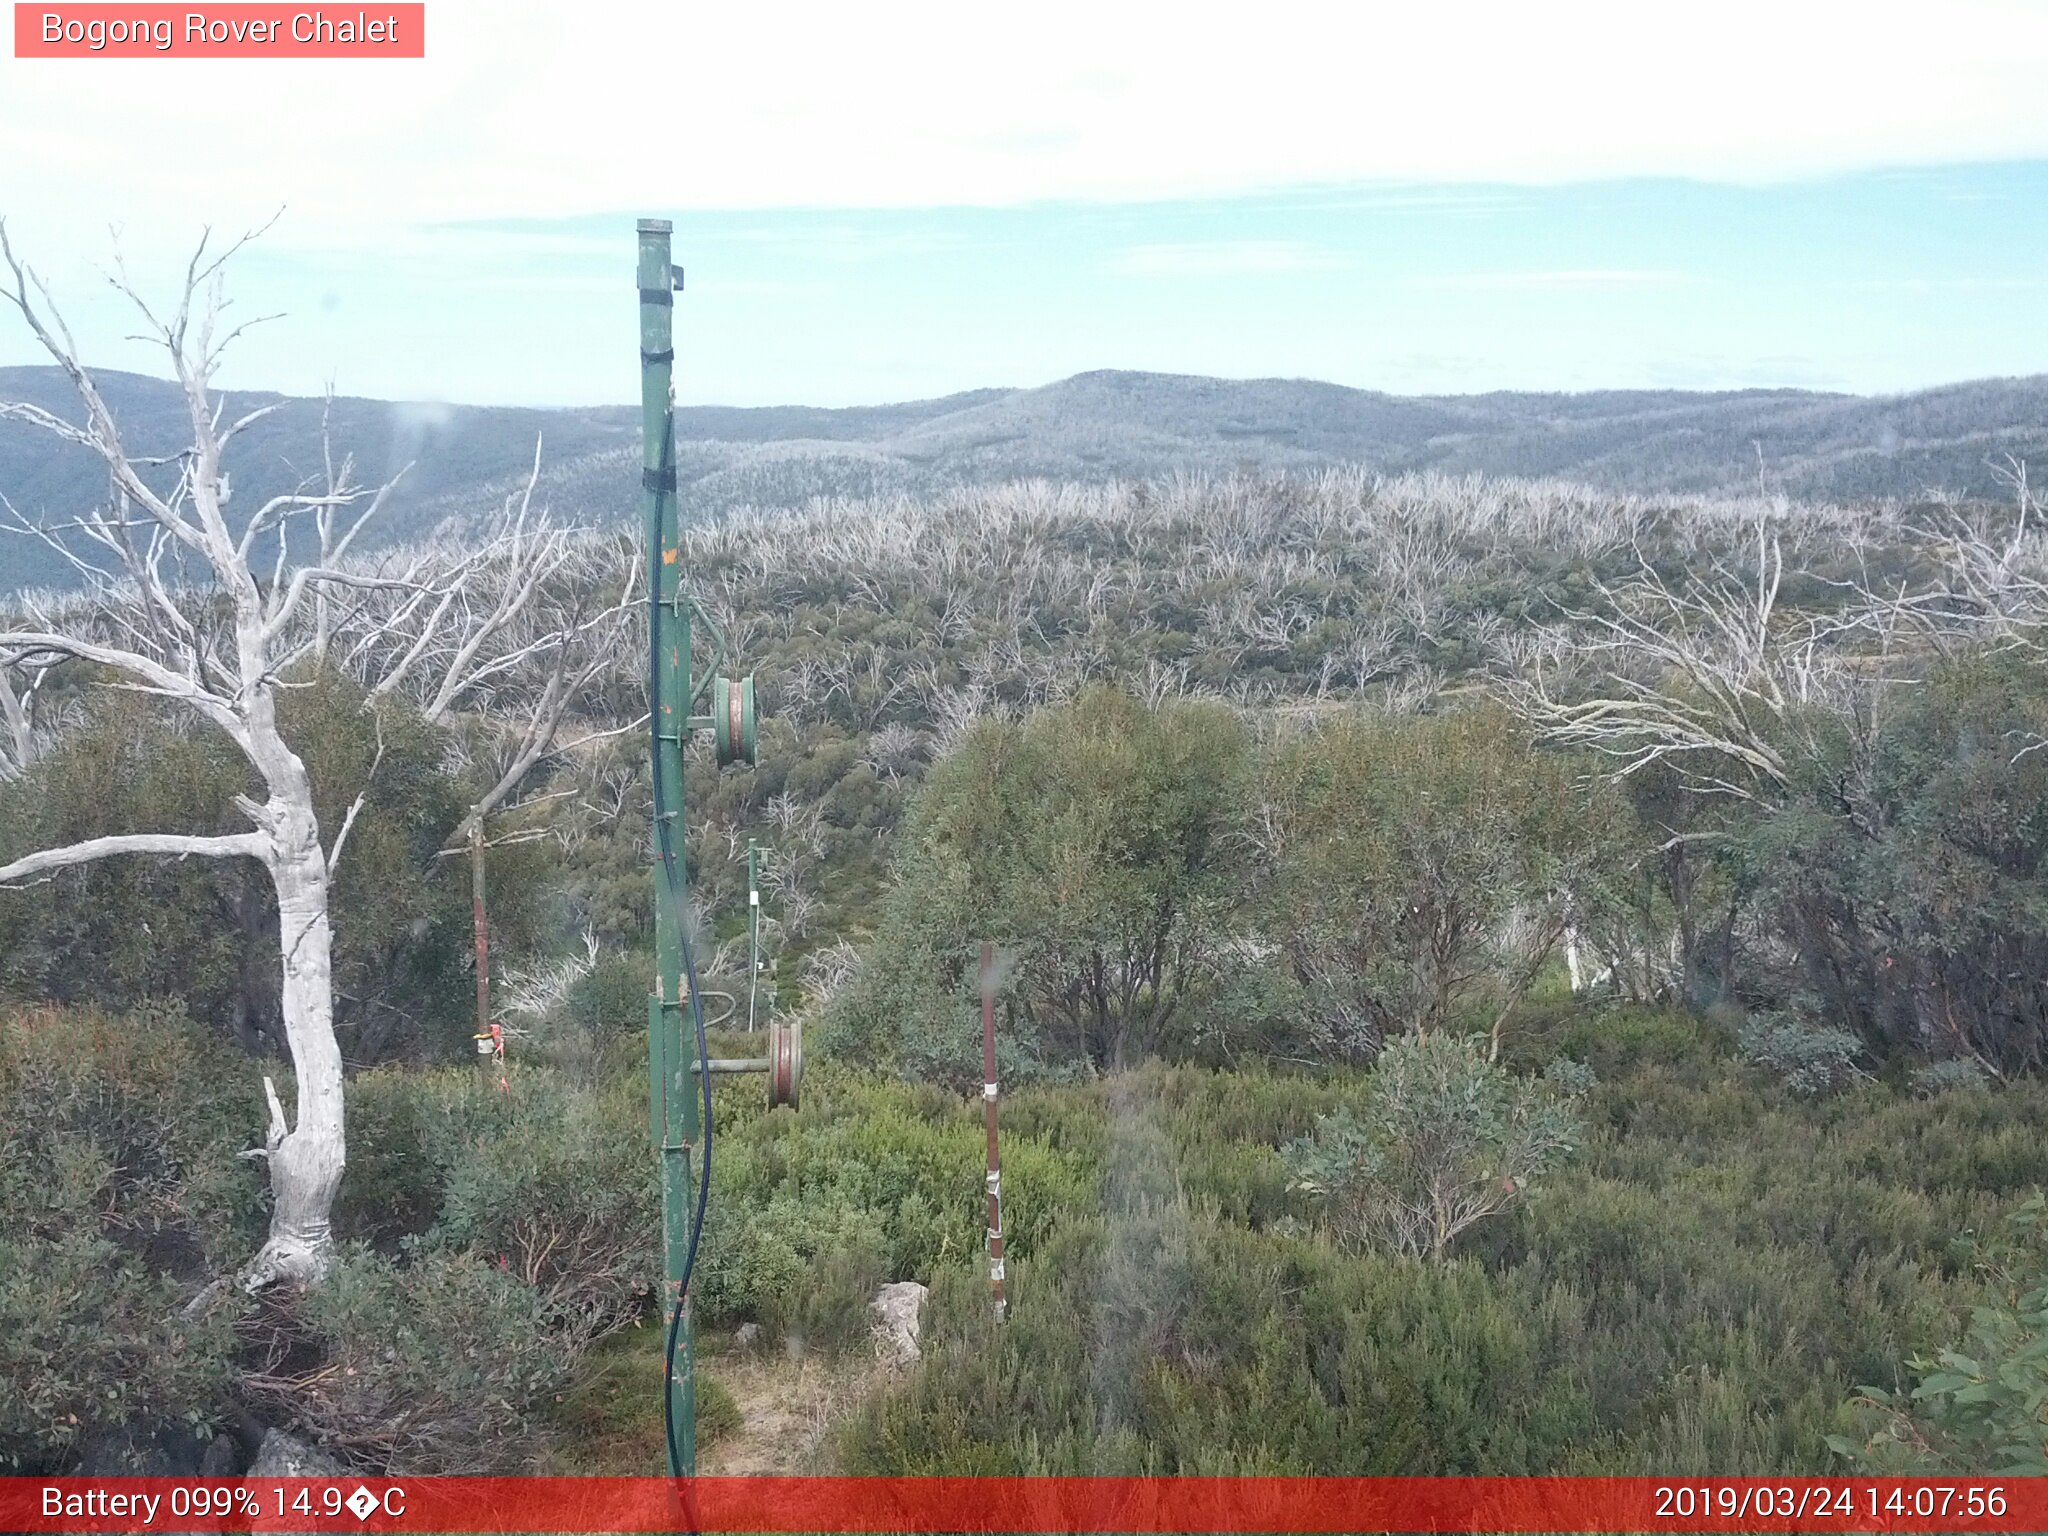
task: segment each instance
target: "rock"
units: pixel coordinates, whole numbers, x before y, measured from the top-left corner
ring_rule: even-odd
[[[227,1478],[240,1476],[242,1468],[242,1449],[233,1435],[224,1432],[216,1435],[201,1457],[198,1472],[201,1477]]]
[[[762,1331],[759,1323],[747,1322],[739,1325],[733,1333],[731,1341],[731,1352],[736,1354],[750,1352],[758,1347]]]
[[[327,1477],[344,1475],[347,1469],[331,1455],[308,1443],[272,1427],[265,1433],[246,1475],[253,1478],[284,1477]]]
[[[188,1433],[169,1431],[151,1434],[115,1429],[95,1433],[84,1443],[77,1475],[89,1477],[188,1477],[197,1474],[201,1465],[201,1444]]]
[[[239,1446],[231,1435],[219,1434],[206,1446],[190,1433],[167,1428],[151,1434],[119,1429],[98,1432],[85,1442],[77,1475],[85,1477],[150,1477],[235,1476],[240,1466]],[[202,1536],[198,1533],[166,1529],[161,1536]],[[224,1444],[229,1459],[224,1467],[219,1465],[219,1450]]]
[[[925,1286],[912,1280],[884,1285],[869,1308],[875,1317],[876,1350],[879,1357],[890,1366],[906,1366],[921,1359],[919,1339],[922,1309],[928,1292]]]

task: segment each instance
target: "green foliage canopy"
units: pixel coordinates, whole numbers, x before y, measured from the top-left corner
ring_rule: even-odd
[[[1394,1040],[1379,1054],[1359,1107],[1344,1106],[1284,1150],[1294,1185],[1326,1203],[1346,1240],[1441,1262],[1459,1233],[1504,1209],[1541,1176],[1575,1151],[1584,1132],[1575,1105],[1591,1081],[1587,1069],[1561,1059],[1540,1079],[1520,1079],[1489,1059],[1485,1039],[1438,1032]]]
[[[1285,954],[1301,988],[1318,1054],[1371,1050],[1404,1030],[1433,1031],[1472,1021],[1494,1029],[1533,983],[1573,917],[1600,904],[1642,856],[1641,834],[1622,799],[1570,757],[1536,750],[1504,711],[1473,707],[1436,716],[1377,718],[1352,714],[1280,746],[1262,768],[1255,821],[1268,862],[1257,920]]]
[[[1005,956],[1005,1034],[1041,1060],[1113,1069],[1159,1048],[1216,970],[1234,886],[1229,840],[1250,759],[1244,728],[1221,706],[1177,701],[1151,711],[1121,691],[1098,686],[1061,709],[981,724],[931,775],[905,833],[903,854],[884,918],[879,963],[847,999],[834,1024],[847,1049],[892,1044],[941,1080],[979,1080],[973,953],[980,938],[994,941]]]

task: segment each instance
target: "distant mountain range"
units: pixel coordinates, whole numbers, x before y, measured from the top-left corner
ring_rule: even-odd
[[[2007,458],[2048,461],[2048,376],[1972,382],[1888,398],[1771,389],[1713,393],[1647,391],[1406,397],[1294,379],[1249,381],[1100,370],[1034,389],[985,389],[924,401],[850,409],[688,407],[677,412],[679,476],[688,513],[709,517],[739,506],[798,507],[814,496],[922,493],[953,485],[1035,477],[1088,480],[1192,471],[1304,469],[1357,460],[1388,472],[1416,470],[1564,478],[1640,493],[1746,491],[1763,484],[1798,497],[1837,500],[1920,496],[1936,488],[1967,496],[2002,496],[1993,468]],[[383,538],[409,538],[473,516],[521,481],[541,438],[544,493],[555,507],[606,523],[638,511],[638,407],[548,410],[339,399],[333,405],[333,438],[372,480],[413,465],[384,519]],[[24,515],[61,521],[105,494],[105,478],[88,455],[16,422],[0,422],[0,490]],[[296,398],[238,440],[232,461],[235,503],[246,512],[319,468],[322,401]],[[183,446],[184,404],[167,381],[106,372],[98,377],[133,452],[157,455]],[[67,583],[63,562],[28,538],[0,533],[0,590]],[[61,374],[50,368],[0,368],[0,399],[26,400],[70,416],[78,409]],[[285,397],[234,393],[231,413]]]

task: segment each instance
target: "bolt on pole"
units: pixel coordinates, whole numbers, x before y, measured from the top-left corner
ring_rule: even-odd
[[[680,923],[686,912],[684,749],[690,729],[691,613],[680,597],[680,543],[674,453],[673,370],[673,304],[678,275],[671,262],[671,222],[644,218],[637,223],[643,434],[643,487],[650,623],[659,617],[659,641],[650,669],[656,819],[653,834],[657,964],[649,1010],[650,1052],[650,1128],[660,1163],[665,1265],[664,1310],[682,1308],[671,1391],[681,1475],[695,1474],[693,1333],[689,1299],[682,1288],[694,1188],[691,1157],[699,1135],[698,1092],[692,1069],[693,1046],[683,1028],[689,1005],[684,989]]]

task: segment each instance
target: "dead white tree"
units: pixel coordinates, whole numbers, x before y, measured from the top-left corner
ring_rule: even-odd
[[[2015,496],[2015,511],[2009,527],[2000,529],[1988,509],[1946,506],[1905,529],[1934,571],[1922,588],[1876,593],[1866,583],[1858,590],[1873,609],[1897,614],[1939,648],[1959,638],[2041,658],[2048,649],[2042,632],[2048,627],[2048,527],[2024,462],[2010,456],[1996,474]]]
[[[533,504],[543,447],[538,439],[529,474],[482,529],[463,529],[460,544],[448,544],[436,582],[387,587],[334,623],[335,654],[372,697],[407,696],[429,724],[449,729],[464,766],[479,770],[477,792],[440,852],[443,858],[467,853],[471,878],[478,1040],[489,1041],[493,1023],[485,862],[486,848],[548,835],[544,826],[528,825],[488,838],[485,825],[492,815],[513,810],[538,769],[561,752],[564,724],[597,684],[622,671],[638,674],[627,653],[639,571],[631,544],[602,538]],[[579,743],[640,728],[646,716],[582,737]],[[318,632],[326,645],[329,625],[322,614]]]
[[[349,665],[375,696],[399,694],[412,698],[428,723],[447,727],[464,718],[481,727],[489,771],[449,842],[462,843],[491,815],[510,806],[535,769],[559,752],[564,724],[595,686],[625,678],[636,684],[641,663],[629,641],[641,573],[631,545],[591,536],[587,529],[531,505],[541,463],[538,441],[530,475],[483,528],[464,531],[470,555],[449,554],[444,568],[461,579],[438,579],[431,588],[388,589],[381,601],[359,606],[346,625]],[[611,735],[643,726],[645,716],[596,734]]]
[[[1525,669],[1506,678],[1506,692],[1515,709],[1550,741],[1589,749],[1614,760],[1619,778],[1665,763],[1696,790],[1755,800],[1763,786],[1782,787],[1789,779],[1782,729],[1797,706],[1815,692],[1823,632],[1811,623],[1787,623],[1777,611],[1784,562],[1778,539],[1759,521],[1752,566],[1743,572],[1717,561],[1711,573],[1671,584],[1644,558],[1633,578],[1617,587],[1599,583],[1600,608],[1567,613],[1554,645],[1524,652]],[[1547,663],[1555,653],[1602,672],[1593,690],[1560,690]]]
[[[1804,717],[1814,704],[1871,731],[1890,687],[1931,653],[1989,645],[2039,656],[2048,619],[2048,547],[2023,465],[2013,464],[2009,475],[2019,507],[2010,530],[1994,532],[1983,517],[1952,511],[1938,521],[1898,530],[1923,571],[1883,589],[1868,580],[1836,583],[1842,599],[1823,614],[1787,615],[1778,604],[1785,563],[1779,537],[1760,515],[1748,560],[1715,559],[1707,572],[1669,581],[1639,554],[1637,573],[1617,584],[1595,583],[1600,603],[1503,650],[1513,669],[1504,682],[1511,704],[1549,740],[1590,749],[1615,761],[1618,778],[1664,763],[1693,791],[1768,804],[1787,786],[1799,753],[1817,750]]]
[[[17,777],[31,765],[40,753],[41,735],[38,729],[37,709],[38,693],[51,668],[49,664],[31,665],[12,662],[0,667],[0,727],[4,727],[5,736],[0,736],[0,782]]]
[[[175,310],[159,316],[122,272],[110,279],[141,314],[149,340],[161,347],[186,405],[189,446],[158,459],[132,452],[46,286],[15,253],[0,224],[0,252],[9,273],[5,297],[73,387],[83,414],[75,421],[32,404],[0,401],[0,417],[26,423],[96,456],[110,479],[108,503],[61,529],[32,529],[69,559],[87,584],[87,600],[63,610],[31,606],[0,634],[0,661],[31,670],[69,661],[96,669],[104,684],[161,698],[208,721],[236,745],[262,785],[262,796],[234,797],[248,829],[214,836],[137,831],[34,852],[0,868],[0,883],[17,883],[73,865],[127,854],[255,859],[270,876],[280,915],[282,1021],[296,1079],[296,1116],[289,1121],[270,1078],[263,1081],[270,1114],[264,1149],[274,1201],[268,1239],[240,1277],[247,1288],[319,1277],[331,1252],[329,1215],[345,1162],[342,1062],[333,1029],[329,888],[355,811],[324,841],[306,768],[279,727],[277,705],[283,675],[315,644],[303,618],[308,596],[321,591],[386,589],[414,584],[406,578],[311,565],[285,570],[285,524],[304,513],[356,507],[355,528],[375,512],[384,495],[343,484],[271,497],[234,527],[226,453],[241,432],[278,407],[266,406],[229,420],[211,385],[223,351],[246,326],[223,327],[222,266],[251,235],[213,254],[203,239],[187,268]],[[270,539],[278,549],[267,580],[256,569]]]
[[[61,606],[26,604],[0,632],[0,669],[33,682],[59,663],[85,663],[104,685],[148,694],[198,714],[236,743],[264,790],[234,801],[249,830],[212,836],[135,832],[37,852],[0,868],[1,884],[124,853],[256,859],[269,874],[280,913],[281,1016],[296,1081],[296,1115],[289,1121],[269,1079],[266,1147],[274,1203],[268,1240],[240,1276],[245,1288],[319,1278],[332,1250],[328,1218],[346,1160],[342,1063],[334,1032],[329,895],[333,874],[368,787],[323,836],[305,767],[277,723],[277,697],[296,666],[323,664],[351,674],[365,687],[369,707],[403,694],[427,717],[488,754],[488,770],[451,843],[458,849],[479,836],[485,818],[507,806],[558,745],[564,722],[607,668],[624,661],[629,594],[613,598],[623,545],[594,539],[532,507],[533,474],[482,532],[364,561],[350,550],[393,487],[358,487],[352,462],[324,452],[322,481],[268,500],[242,520],[230,514],[229,446],[274,404],[229,420],[211,385],[223,350],[244,327],[223,326],[222,266],[249,237],[211,256],[204,241],[188,267],[175,311],[161,319],[123,274],[112,281],[140,312],[184,396],[190,446],[154,459],[132,452],[45,286],[15,254],[0,225],[0,253],[13,280],[5,296],[74,387],[84,419],[72,421],[30,404],[0,402],[0,417],[25,422],[95,455],[110,477],[107,505],[56,527],[14,520],[68,561],[85,592]],[[9,759],[34,751],[33,688],[10,682],[0,709]],[[306,523],[308,564],[291,565],[293,529]]]

